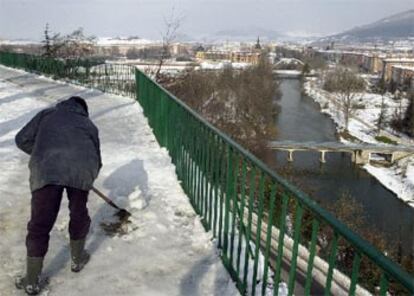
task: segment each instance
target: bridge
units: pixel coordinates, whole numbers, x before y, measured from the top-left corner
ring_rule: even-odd
[[[39,105],[29,109],[34,112],[62,96],[62,88],[70,87],[71,94],[79,91],[79,84],[87,87],[81,95],[88,95],[93,119],[100,126],[105,166],[99,186],[112,191],[111,197],[122,195],[129,196],[129,190],[141,193],[140,197],[133,195],[132,202],[147,196],[149,202],[127,227],[137,226],[135,234],[117,240],[108,238],[95,231],[92,246],[96,252],[89,266],[101,271],[99,275],[83,282],[82,287],[106,290],[100,293],[93,290],[93,294],[115,294],[123,289],[125,295],[151,294],[164,295],[234,295],[235,287],[243,295],[366,295],[379,294],[414,295],[412,276],[389,257],[358,235],[320,206],[308,196],[278,175],[255,157],[134,66],[102,64],[96,66],[87,60],[62,60],[14,53],[0,52],[0,64],[45,75],[78,85],[33,81],[29,85],[24,80],[29,74],[0,67],[0,78],[29,89],[22,93],[14,93],[2,98],[0,112],[5,113],[1,136],[8,137],[13,129],[27,120],[29,106],[25,103],[28,95],[39,96],[31,101]],[[21,248],[15,248],[12,239],[19,237],[8,224],[23,230],[25,225],[15,223],[16,208],[20,211],[26,204],[22,181],[25,160],[12,154],[13,139],[7,138],[0,142],[0,155],[7,161],[3,173],[13,181],[13,192],[19,192],[17,207],[0,208],[0,234],[7,239],[0,241],[0,249],[22,252]],[[67,263],[61,258],[67,250],[62,249],[48,266],[49,271],[59,282],[59,293],[68,275],[61,270]],[[13,291],[7,275],[15,271],[7,260],[0,269],[0,292],[4,287]],[[128,260],[122,261],[122,281],[113,276],[113,267],[119,263],[111,253],[128,255]],[[98,206],[94,227],[98,230],[102,217],[108,216],[107,209]],[[6,252],[6,260],[19,257],[17,253]],[[224,267],[218,264],[214,254],[220,254]],[[108,164],[114,166],[114,159],[121,156],[115,168],[108,170]],[[13,113],[16,106],[22,107],[21,114]],[[2,197],[10,195],[10,190],[6,187]],[[11,103],[20,99],[25,102],[20,104]],[[92,206],[96,207],[97,200],[91,199]],[[208,235],[200,229],[202,224]],[[12,73],[6,76],[1,71]],[[374,267],[376,274],[369,272]],[[298,146],[289,149],[299,150]]]
[[[303,75],[302,71],[305,64],[304,62],[298,59],[294,58],[281,58],[280,60],[273,65],[273,74],[278,78],[291,79],[295,79],[300,77]],[[306,73],[306,76],[313,76],[316,74],[314,73]]]
[[[298,59],[294,58],[282,58],[273,66],[277,67],[277,66],[285,64],[286,65],[299,65],[303,66],[304,64],[304,62]]]
[[[392,163],[398,160],[414,154],[414,146],[392,145],[380,145],[360,143],[361,144],[346,144],[338,142],[306,142],[284,141],[273,141],[269,143],[269,147],[274,150],[284,151],[288,151],[288,161],[293,161],[293,153],[296,151],[316,151],[320,153],[320,161],[325,164],[326,160],[326,153],[339,152],[351,153],[353,162],[357,164],[367,164],[371,159],[371,154],[376,154],[385,155],[387,160]]]

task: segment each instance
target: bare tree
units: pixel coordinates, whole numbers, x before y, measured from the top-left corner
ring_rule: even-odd
[[[357,101],[361,98],[362,94],[361,94],[365,89],[366,85],[364,80],[358,76],[355,72],[347,68],[341,67],[337,67],[335,70],[327,73],[324,84],[324,89],[328,91],[336,93],[338,98],[337,103],[338,108],[340,109],[343,115],[345,124],[345,128],[347,131],[349,124],[349,119],[354,113],[357,108]]]
[[[64,57],[76,57],[76,58],[89,56],[93,54],[96,41],[96,36],[85,36],[82,26],[68,35],[64,36],[63,41],[63,45],[59,51],[59,56]]]
[[[381,95],[381,101],[380,112],[378,118],[376,122],[377,126],[377,134],[378,136],[383,128],[384,128],[385,122],[387,104],[386,106],[385,101],[384,95],[386,91],[386,88],[384,83],[383,80],[381,80],[382,82],[379,83],[378,88]]]
[[[395,96],[395,100],[399,99],[399,107],[395,111],[392,118],[391,123],[392,127],[396,130],[405,133],[410,136],[414,138],[414,92],[412,91],[408,93],[408,99],[409,103],[404,112],[402,102],[403,101],[398,91]]]
[[[386,115],[386,110],[387,106],[385,103],[384,95],[382,95],[381,101],[380,112],[378,116],[378,118],[376,122],[377,126],[377,135],[379,135],[381,131],[384,127],[386,122],[385,123]]]
[[[411,91],[409,94],[409,104],[406,110],[405,116],[404,120],[405,132],[412,137],[414,137],[414,91]]]
[[[72,58],[79,58],[89,56],[95,53],[95,49],[96,37],[92,36],[86,36],[84,33],[83,28],[80,27],[68,35],[62,36],[58,33],[51,35],[49,27],[49,24],[46,24],[44,34],[43,47],[43,55],[49,57]]]
[[[45,37],[43,41],[41,42],[45,45],[43,45],[44,52],[44,56],[51,56],[51,43],[49,31],[49,25],[50,24],[46,23],[44,34]]]
[[[136,47],[132,47],[127,50],[126,55],[127,59],[135,59],[139,58],[140,53],[139,52],[137,48]]]
[[[188,71],[181,76],[170,78],[170,83],[162,82],[165,87],[184,101],[216,127],[228,134],[243,146],[254,153],[259,157],[264,159],[268,140],[274,139],[276,132],[274,125],[274,117],[277,112],[275,101],[280,96],[278,84],[273,78],[272,67],[264,57],[259,64],[242,70],[235,70],[229,67],[217,72],[196,70]]]
[[[161,78],[161,69],[165,61],[170,55],[170,48],[172,44],[177,38],[177,33],[182,22],[184,17],[181,15],[176,15],[174,7],[172,9],[171,13],[168,17],[164,17],[164,30],[161,34],[162,38],[162,50],[159,58],[157,67],[155,71],[155,80],[159,82]]]
[[[3,44],[1,44],[0,47],[0,52],[11,52],[13,51],[13,47],[9,45]]]
[[[110,56],[113,58],[117,58],[121,56],[120,50],[118,46],[112,46],[110,49]]]
[[[52,35],[49,26],[48,22],[45,27],[44,34],[44,39],[42,42],[43,56],[50,57],[56,57],[58,52],[60,49],[64,44],[63,40],[60,35],[60,33],[56,33]]]
[[[404,115],[402,101],[403,101],[402,98],[401,94],[398,90],[396,91],[395,91],[393,100],[399,103],[398,107],[396,109],[395,107],[394,113],[392,116],[391,124],[395,131],[402,131],[403,129],[403,123]]]

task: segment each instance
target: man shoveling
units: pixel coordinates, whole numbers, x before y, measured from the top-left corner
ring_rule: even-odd
[[[90,256],[84,248],[91,221],[86,206],[89,193],[102,165],[101,160],[98,130],[89,118],[88,113],[88,107],[85,101],[79,97],[72,97],[59,103],[54,107],[46,109],[40,112],[24,127],[18,133],[15,138],[16,144],[19,148],[30,155],[30,186],[32,194],[31,205],[31,218],[27,227],[28,232],[26,237],[27,257],[27,265],[26,276],[16,279],[16,287],[25,290],[28,295],[37,295],[41,291],[40,278],[44,257],[48,251],[49,234],[57,218],[64,189],[65,189],[69,200],[70,219],[69,227],[71,254],[71,270],[78,273],[89,260]]]

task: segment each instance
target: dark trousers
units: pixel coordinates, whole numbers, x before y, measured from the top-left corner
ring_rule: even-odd
[[[31,208],[31,218],[27,226],[28,233],[26,239],[27,255],[30,257],[44,257],[48,250],[49,238],[49,234],[52,229],[57,217],[62,199],[63,191],[66,188],[69,201],[70,219],[69,228],[70,239],[74,240],[85,239],[89,230],[91,220],[88,214],[88,210],[86,206],[89,192],[73,188],[56,185],[49,185],[33,192],[32,191]]]

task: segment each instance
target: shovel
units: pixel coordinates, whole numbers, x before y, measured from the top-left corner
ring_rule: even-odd
[[[131,216],[131,213],[126,210],[119,207],[105,195],[100,191],[94,187],[92,187],[92,191],[98,195],[100,197],[107,203],[112,207],[118,210],[118,212],[116,215],[122,220],[126,219]]]

